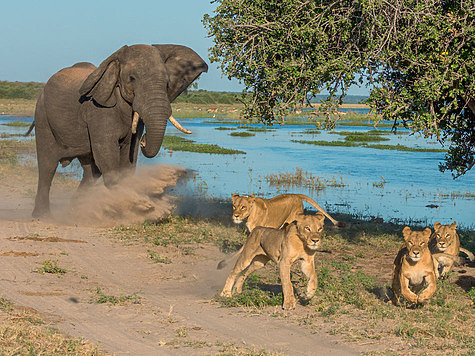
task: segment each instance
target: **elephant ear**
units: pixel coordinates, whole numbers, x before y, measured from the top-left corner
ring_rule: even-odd
[[[185,46],[177,45],[152,45],[159,50],[168,72],[169,76],[169,80],[167,92],[169,101],[171,102],[177,98],[202,72],[208,72],[208,66],[204,60],[194,51],[192,49]]]
[[[119,57],[128,46],[123,46],[122,48],[115,52],[100,64],[86,79],[83,83],[79,91],[80,95],[83,96],[92,97],[99,105],[106,107],[113,107],[116,103],[116,99],[114,95],[114,90],[117,84],[119,73]]]

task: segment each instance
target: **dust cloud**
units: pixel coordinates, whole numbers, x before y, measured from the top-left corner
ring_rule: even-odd
[[[57,216],[63,223],[102,226],[110,226],[120,224],[138,224],[148,220],[159,220],[167,216],[173,208],[173,197],[166,194],[166,189],[175,185],[180,177],[186,175],[186,169],[177,166],[161,165],[137,168],[136,174],[128,173],[118,179],[118,183],[111,188],[107,188],[99,181],[90,187],[78,190],[72,198],[67,208],[61,214]]]

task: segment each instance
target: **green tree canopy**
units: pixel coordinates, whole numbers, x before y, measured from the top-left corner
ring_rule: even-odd
[[[217,6],[213,15],[205,15],[203,22],[214,42],[211,52],[211,61],[220,62],[223,74],[239,79],[251,95],[245,112],[247,117],[257,117],[268,123],[280,118],[297,105],[308,103],[311,98],[326,89],[331,95],[323,107],[331,125],[332,113],[351,85],[362,84],[364,80],[373,88],[367,103],[380,117],[429,136],[435,135],[441,143],[450,146],[441,170],[451,170],[456,177],[471,169],[474,164],[475,131],[475,4],[473,0],[444,1],[430,0],[255,0],[216,0]]]

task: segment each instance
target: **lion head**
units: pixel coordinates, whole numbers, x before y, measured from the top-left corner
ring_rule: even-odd
[[[240,223],[249,217],[252,208],[255,202],[255,195],[245,196],[240,196],[236,193],[232,195],[233,209],[233,215],[232,215],[234,223]]]
[[[438,221],[434,225],[434,232],[433,236],[435,236],[436,242],[436,246],[437,250],[441,252],[445,252],[450,245],[455,241],[457,224],[458,223],[454,222],[450,225],[441,225]]]
[[[408,251],[407,258],[414,262],[418,262],[422,257],[426,253],[428,253],[428,242],[432,232],[430,228],[427,228],[422,231],[412,231],[410,227],[407,226],[402,230],[405,241],[405,246]]]
[[[319,212],[314,215],[307,215],[301,214],[297,220],[295,221],[299,238],[303,241],[310,250],[315,250],[319,247],[323,230],[325,216]]]

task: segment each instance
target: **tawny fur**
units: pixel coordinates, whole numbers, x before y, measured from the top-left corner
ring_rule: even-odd
[[[468,257],[470,261],[474,261],[475,259],[473,254],[469,251],[461,247],[459,237],[456,231],[457,223],[455,222],[449,225],[443,225],[438,222],[434,223],[434,231],[429,242],[429,248],[436,261],[436,271],[438,275],[443,276],[452,270],[453,266],[458,264],[460,259],[458,254],[461,252],[465,253]]]
[[[403,230],[403,235],[406,243],[400,249],[394,262],[392,287],[393,289],[393,302],[398,305],[402,296],[407,300],[415,304],[422,304],[428,301],[432,297],[436,290],[436,273],[434,264],[434,260],[429,250],[428,245],[429,239],[431,235],[431,229],[427,228],[422,231],[412,231],[407,225]],[[419,291],[423,291],[418,295]]]
[[[311,298],[315,293],[317,286],[317,277],[315,269],[314,255],[320,243],[324,222],[324,215],[319,212],[315,215],[306,215],[302,214],[295,216],[295,220],[281,229],[262,227],[255,227],[244,245],[243,250],[228,277],[221,294],[223,296],[231,296],[234,289],[237,293],[241,293],[244,282],[249,274],[262,267],[271,260],[278,264],[284,298],[283,309],[294,309],[296,302],[290,276],[290,268],[294,261],[302,259],[302,270],[309,280],[306,293],[307,298]]]

